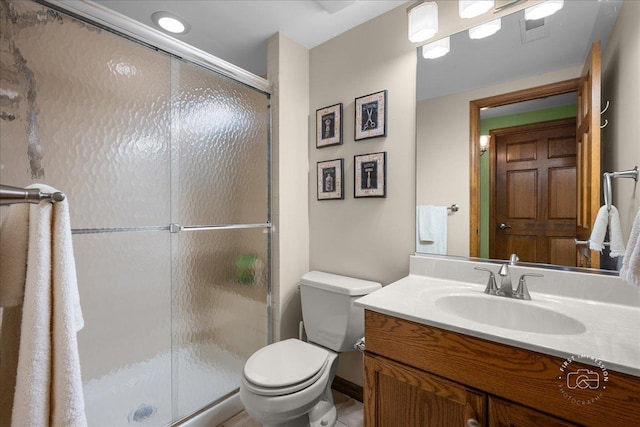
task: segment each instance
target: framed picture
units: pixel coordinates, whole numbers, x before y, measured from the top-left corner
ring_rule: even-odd
[[[354,156],[354,198],[373,197],[386,197],[386,152],[374,153]]]
[[[335,105],[323,108],[316,111],[316,148],[320,148],[329,146],[342,144],[342,114],[343,104],[340,103]]]
[[[317,200],[323,200],[344,199],[343,184],[343,159],[336,159],[317,163]]]
[[[360,97],[355,99],[355,140],[361,140],[370,138],[383,137],[387,136],[387,90]]]

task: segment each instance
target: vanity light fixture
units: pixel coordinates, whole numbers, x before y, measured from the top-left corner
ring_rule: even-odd
[[[152,21],[159,27],[164,30],[173,34],[182,34],[187,33],[190,29],[190,25],[185,21],[181,18],[168,12],[163,11],[159,11],[152,14],[151,17]]]
[[[434,36],[438,30],[438,7],[437,3],[430,1],[419,0],[407,9],[408,19],[408,37],[410,41],[416,43],[424,41]]]
[[[423,58],[428,59],[433,59],[441,57],[447,54],[450,50],[450,37],[446,37],[436,41],[422,46],[422,54]]]
[[[481,15],[489,10],[494,7],[494,0],[459,0],[459,16],[462,18],[472,18]]]
[[[562,9],[564,5],[564,0],[548,0],[525,9],[524,14],[525,20],[536,20],[544,18],[553,14]]]
[[[480,155],[482,156],[488,149],[490,140],[490,136],[488,135],[481,135],[479,140],[480,148]]]
[[[488,37],[494,34],[501,29],[501,18],[496,19],[469,29],[469,37],[472,39],[480,39]]]

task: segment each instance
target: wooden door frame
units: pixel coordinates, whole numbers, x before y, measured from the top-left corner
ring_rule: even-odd
[[[563,81],[512,92],[474,100],[470,101],[470,142],[469,146],[470,160],[470,257],[479,257],[480,251],[479,223],[480,219],[480,152],[479,148],[480,130],[480,113],[481,109],[501,106],[578,91],[580,78],[578,78]]]

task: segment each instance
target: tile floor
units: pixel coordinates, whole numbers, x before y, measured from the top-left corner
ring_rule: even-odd
[[[334,390],[334,400],[338,414],[338,421],[335,427],[364,427],[363,412],[363,407],[362,403],[343,394]],[[220,427],[261,427],[261,425],[252,419],[244,411],[221,425]]]

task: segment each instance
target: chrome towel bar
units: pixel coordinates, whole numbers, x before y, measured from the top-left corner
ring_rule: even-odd
[[[36,188],[26,189],[28,188],[21,188],[4,185],[0,185],[0,205],[9,205],[17,203],[31,203],[36,204],[44,200],[54,203],[64,200],[66,196],[63,192],[45,193]]]
[[[639,171],[638,166],[635,166],[634,169],[618,172],[607,172],[603,173],[604,179],[604,189],[603,187],[605,204],[609,212],[611,210],[612,200],[612,189],[611,178],[633,178],[637,183],[639,175]]]

